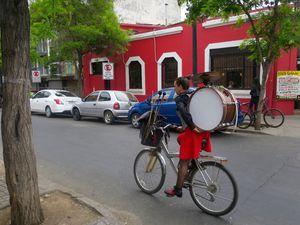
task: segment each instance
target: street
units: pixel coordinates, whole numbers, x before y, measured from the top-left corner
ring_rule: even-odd
[[[166,187],[174,185],[176,177],[171,167],[167,167],[167,179],[161,191],[152,196],[142,193],[136,185],[133,175],[133,163],[136,155],[143,147],[139,141],[139,130],[131,128],[129,124],[122,122],[112,125],[106,125],[101,121],[93,119],[85,119],[81,121],[74,121],[70,118],[62,116],[50,119],[39,115],[33,115],[33,137],[38,163],[39,174],[48,179],[72,189],[92,199],[115,209],[127,211],[136,215],[146,225],[170,224],[174,225],[191,224],[189,225],[203,224],[268,225],[299,225],[300,191],[300,152],[299,148],[300,140],[295,138],[279,137],[264,135],[235,133],[231,134],[212,134],[213,148],[213,154],[227,157],[229,161],[228,167],[236,179],[239,189],[239,199],[236,208],[228,215],[217,218],[202,213],[193,202],[187,190],[184,191],[183,199],[165,197],[163,191]],[[169,148],[177,151],[176,133],[172,133]]]

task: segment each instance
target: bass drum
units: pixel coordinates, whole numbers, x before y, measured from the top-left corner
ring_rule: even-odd
[[[227,89],[222,87],[206,86],[208,87],[199,88],[191,95],[189,104],[188,109],[193,119],[194,124],[199,128],[207,131],[216,129],[222,127],[233,125],[236,117],[236,100],[232,93]]]

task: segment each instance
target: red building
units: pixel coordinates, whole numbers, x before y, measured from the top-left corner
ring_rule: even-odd
[[[134,25],[124,24],[122,25],[124,29],[132,29],[135,33],[131,38],[130,44],[126,53],[113,58],[109,58],[91,53],[84,54],[84,94],[86,95],[94,90],[103,89],[110,89],[125,90],[135,94],[141,101],[145,98],[161,88],[173,86],[173,82],[176,77],[192,74],[193,70],[193,53],[192,26],[182,23],[169,26]],[[247,37],[246,35],[249,25],[245,24],[240,28],[236,28],[231,25],[235,22],[233,17],[227,24],[218,19],[211,20],[197,24],[197,72],[214,71],[219,71],[224,74],[223,78],[216,84],[228,87],[231,83],[231,90],[237,98],[243,101],[250,99],[249,93],[253,78],[256,76],[260,77],[261,70],[259,65],[251,61],[247,57],[251,54],[247,51],[238,49],[240,44]],[[276,99],[276,77],[277,71],[293,70],[297,70],[297,49],[293,49],[288,53],[282,52],[282,56],[277,60],[271,70],[267,84],[267,91],[266,95],[269,100],[268,104],[272,107],[278,107],[286,114],[293,114],[295,106],[294,100],[280,100]],[[102,75],[102,62],[107,62],[114,63],[114,79],[110,81],[103,80]]]

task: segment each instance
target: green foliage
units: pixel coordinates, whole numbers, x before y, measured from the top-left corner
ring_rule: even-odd
[[[121,30],[118,20],[113,10],[113,5],[111,0],[37,0],[30,4],[31,22],[31,42],[32,50],[36,49],[39,41],[45,39],[52,39],[51,58],[46,57],[48,61],[63,60],[78,60],[78,52],[83,53],[87,51],[92,51],[97,53],[101,53],[105,51],[106,55],[118,53],[125,51],[128,40],[128,34]],[[33,50],[31,57],[36,57]]]
[[[203,20],[210,17],[221,17],[225,22],[231,16],[239,16],[244,13],[248,18],[244,21],[240,16],[235,25],[239,27],[246,22],[250,22],[251,26],[248,32],[249,39],[244,41],[241,46],[241,48],[247,48],[252,52],[251,59],[261,63],[267,62],[272,63],[280,56],[280,49],[287,51],[292,48],[300,46],[300,10],[294,8],[290,1],[284,0],[201,0],[179,0],[179,4],[186,3],[189,11],[187,18],[189,22],[197,20]],[[255,9],[258,13],[254,14],[249,13]]]

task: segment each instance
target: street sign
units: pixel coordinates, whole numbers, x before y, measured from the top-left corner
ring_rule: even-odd
[[[300,100],[300,71],[278,71],[277,74],[277,87],[276,92],[277,98],[282,99],[293,99]]]
[[[32,83],[41,83],[41,78],[40,71],[38,70],[32,70]]]
[[[114,78],[114,67],[113,63],[103,63],[103,80],[113,80]]]

